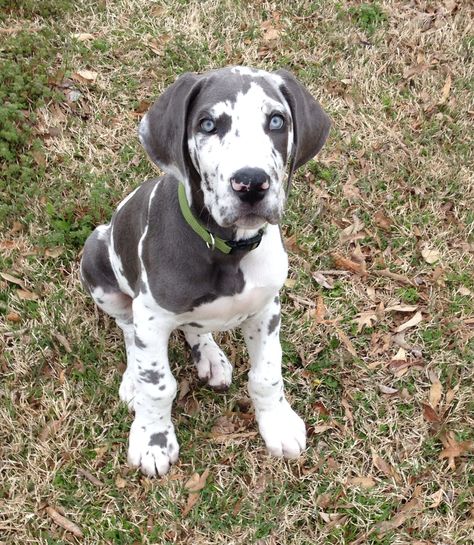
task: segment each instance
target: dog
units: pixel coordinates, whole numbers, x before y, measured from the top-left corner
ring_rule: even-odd
[[[279,291],[287,276],[288,262],[279,226],[293,172],[318,154],[328,135],[331,120],[310,93],[287,70],[271,72],[245,67],[228,67],[200,74],[184,73],[154,103],[139,124],[139,138],[150,158],[166,173],[163,177],[146,181],[120,203],[109,224],[98,226],[86,241],[80,267],[82,284],[100,309],[114,318],[124,334],[128,364],[119,389],[120,398],[136,413],[129,434],[128,463],[149,476],[164,475],[178,458],[179,448],[171,416],[172,403],[177,391],[177,383],[171,372],[168,357],[168,341],[172,330],[181,329],[189,346],[200,379],[216,390],[225,390],[231,383],[232,365],[214,341],[211,332],[241,327],[250,358],[248,385],[258,427],[270,455],[296,459],[306,448],[305,425],[285,398],[281,366]]]

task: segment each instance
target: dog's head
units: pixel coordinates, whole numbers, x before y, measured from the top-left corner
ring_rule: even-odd
[[[200,74],[185,73],[159,97],[140,123],[139,134],[140,140],[153,161],[185,184],[189,201],[197,197],[196,192],[202,192],[201,199],[216,223],[223,227],[235,227],[250,229],[261,227],[265,222],[278,223],[281,217],[285,200],[285,174],[287,165],[290,174],[317,154],[326,140],[330,125],[330,119],[305,88],[289,73],[283,70],[271,73],[244,67],[231,67]]]

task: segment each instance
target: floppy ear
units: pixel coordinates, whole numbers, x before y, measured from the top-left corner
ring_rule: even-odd
[[[190,163],[188,154],[186,134],[186,124],[188,112],[193,99],[198,93],[201,86],[202,77],[192,73],[185,73],[176,80],[154,103],[148,112],[142,119],[139,126],[139,139],[151,159],[155,163],[163,170],[183,179],[188,178],[188,172]]]
[[[303,86],[287,71],[282,69],[274,72],[285,80],[280,88],[290,107],[293,120],[293,127],[294,141],[293,154],[290,165],[290,174],[310,160],[319,152],[327,138],[331,123],[330,119],[319,104]]]

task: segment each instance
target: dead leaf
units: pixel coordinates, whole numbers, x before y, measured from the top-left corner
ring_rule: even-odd
[[[59,513],[56,509],[50,506],[46,506],[46,511],[51,518],[56,524],[72,534],[77,537],[83,537],[83,534],[81,530],[76,524],[72,522],[64,516]]]
[[[358,486],[369,489],[370,488],[374,487],[376,483],[371,477],[355,477],[351,479],[350,478],[349,482],[351,485]]]
[[[236,430],[236,426],[232,420],[227,416],[220,416],[216,421],[214,425],[211,430],[211,435],[217,436],[234,433]]]
[[[127,482],[124,478],[119,475],[118,475],[115,480],[115,484],[118,489],[123,489],[126,487],[127,483]]]
[[[21,321],[21,316],[17,313],[15,311],[11,311],[9,312],[8,312],[6,316],[5,315],[6,320],[14,323],[17,323]]]
[[[53,332],[52,334],[59,342],[64,348],[65,349],[67,353],[72,353],[72,349],[68,340],[61,334],[57,332]]]
[[[330,253],[331,256],[334,262],[334,266],[338,269],[347,270],[356,274],[363,276],[365,276],[367,273],[364,265],[348,259],[341,255],[337,253]]]
[[[325,424],[321,425],[317,425],[312,428],[313,435],[314,434],[320,434],[325,432],[329,430],[329,429],[333,429],[335,427],[333,425]]]
[[[434,381],[430,388],[429,401],[430,404],[435,410],[438,405],[441,399],[442,393],[442,386],[440,382],[438,381]]]
[[[284,282],[285,287],[290,288],[290,289],[295,287],[296,283],[296,279],[291,278],[287,278],[289,279],[286,279],[285,284]]]
[[[408,67],[404,70],[403,74],[403,78],[406,79],[411,79],[413,76],[422,74],[425,71],[429,68],[428,64],[424,62],[421,62],[413,66],[409,67]]]
[[[71,79],[80,83],[86,83],[86,84],[95,82],[97,78],[98,74],[97,72],[89,70],[79,70],[71,76]]]
[[[38,439],[43,442],[47,440],[50,436],[56,433],[61,427],[63,423],[64,419],[60,417],[60,419],[50,421],[46,424],[38,435]]]
[[[357,325],[357,333],[359,333],[366,327],[372,327],[373,323],[377,322],[378,320],[377,314],[372,310],[367,311],[363,311],[353,320]]]
[[[372,452],[372,459],[374,466],[378,469],[388,477],[393,477],[396,482],[400,482],[400,476],[396,470],[389,463],[384,460],[373,451]]]
[[[383,394],[392,395],[398,393],[398,389],[386,386],[382,384],[379,384],[379,389]]]
[[[349,402],[346,398],[342,397],[341,400],[341,405],[343,406],[346,418],[353,427],[354,424],[354,419],[352,411],[352,408]]]
[[[343,186],[343,195],[347,200],[352,201],[363,199],[359,189],[355,184],[353,179],[351,177]]]
[[[432,494],[425,499],[430,500],[431,500],[431,502],[428,506],[429,509],[433,509],[438,507],[442,501],[444,492],[443,489],[439,489],[438,491]]]
[[[325,308],[323,297],[320,295],[318,295],[317,300],[316,309],[310,311],[310,315],[314,318],[316,323],[321,324],[325,322],[324,318],[326,313],[326,306]]]
[[[404,524],[406,520],[412,517],[420,511],[421,507],[421,501],[419,497],[413,497],[411,500],[401,507],[401,508],[395,515],[392,519],[378,523],[376,526],[378,532],[383,533],[393,530],[399,527]]]
[[[440,418],[436,411],[429,405],[424,403],[422,403],[423,412],[423,416],[425,420],[429,422],[434,423],[440,422]]]
[[[374,214],[374,221],[377,226],[386,231],[390,231],[393,223],[391,219],[382,212],[380,211],[379,211]]]
[[[391,272],[387,269],[382,269],[384,270],[374,270],[370,273],[376,276],[381,276],[389,278],[393,280],[402,284],[409,285],[411,286],[414,285],[412,281],[406,277],[400,274]]]
[[[207,469],[201,475],[194,473],[189,480],[185,483],[184,488],[192,493],[198,492],[204,488],[208,477],[211,470]]]
[[[458,290],[458,293],[463,296],[472,296],[473,294],[473,292],[466,287],[465,286],[461,286]]]
[[[269,42],[273,42],[277,40],[280,36],[281,32],[280,30],[274,27],[268,27],[264,32],[262,38],[263,41],[268,43]]]
[[[25,289],[18,289],[16,292],[18,296],[21,300],[27,300],[34,301],[38,299],[39,299],[39,295],[35,293]]]
[[[402,332],[419,324],[423,319],[421,311],[418,311],[413,317],[399,326],[394,330],[398,333]]]
[[[431,249],[427,246],[425,245],[421,250],[421,254],[424,259],[428,264],[432,264],[437,262],[440,258],[440,253],[439,251],[435,249]]]
[[[59,246],[55,246],[57,247],[47,248],[45,251],[45,255],[48,257],[56,258],[60,256],[64,252],[64,248]]]
[[[448,458],[448,467],[453,470],[456,468],[455,459],[463,455],[467,452],[473,450],[474,446],[474,443],[470,441],[465,441],[460,443],[456,441],[452,432],[449,432],[444,435],[441,438],[444,448],[439,455],[439,459]]]
[[[351,341],[347,335],[340,329],[336,327],[335,328],[336,332],[340,340],[351,355],[357,359],[358,355]]]
[[[26,289],[24,284],[22,280],[8,273],[0,272],[0,276],[5,280],[11,283],[13,283],[19,286],[23,289]]]
[[[416,305],[408,305],[399,304],[395,305],[391,305],[385,309],[387,312],[393,311],[400,312],[413,312],[417,310],[418,306]]]
[[[178,401],[182,401],[190,391],[190,383],[188,379],[183,379],[180,381],[179,388]]]
[[[76,39],[81,42],[84,42],[89,41],[95,39],[95,37],[93,34],[89,33],[73,33],[72,36]]]
[[[91,473],[89,471],[82,468],[78,468],[77,471],[79,475],[83,477],[96,486],[100,487],[104,485],[105,484],[101,481]]]
[[[334,284],[332,280],[331,279],[327,279],[323,274],[319,272],[316,272],[312,274],[313,279],[318,283],[318,284],[327,289],[332,289],[334,288]]]
[[[452,83],[452,79],[451,74],[448,74],[445,81],[443,88],[442,87],[441,97],[438,103],[438,105],[443,105],[447,100],[449,96],[451,88]]]
[[[186,505],[183,509],[182,512],[182,516],[184,517],[188,515],[197,502],[199,498],[199,494],[197,493],[192,493],[188,496]]]

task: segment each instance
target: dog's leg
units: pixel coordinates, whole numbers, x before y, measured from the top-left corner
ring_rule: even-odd
[[[163,475],[169,470],[170,464],[178,460],[179,448],[171,418],[172,403],[177,391],[176,381],[171,372],[168,359],[168,339],[174,326],[166,317],[158,315],[143,303],[142,299],[139,295],[133,302],[134,330],[134,346],[136,370],[135,393],[134,402],[135,418],[130,430],[128,457],[129,464],[140,468],[142,472],[150,476]]]
[[[247,320],[242,328],[249,353],[251,366],[249,377],[248,389],[255,408],[256,419],[262,436],[270,454],[290,458],[298,457],[306,447],[306,434],[304,422],[292,409],[285,397],[281,369],[282,352],[279,339],[280,319],[280,306],[278,296],[258,314]]]
[[[186,340],[191,348],[192,357],[197,369],[199,379],[207,384],[214,389],[220,391],[226,390],[230,386],[232,378],[232,366],[225,355],[216,343],[210,333],[199,334],[194,331],[183,328]]]

